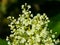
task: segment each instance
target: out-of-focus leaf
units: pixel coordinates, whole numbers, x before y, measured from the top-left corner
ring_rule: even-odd
[[[51,17],[49,25],[49,28],[53,30],[53,32],[57,32],[57,36],[56,34],[57,38],[60,34],[60,14],[55,15],[57,16]]]
[[[0,45],[8,45],[6,41],[4,39],[0,39]]]

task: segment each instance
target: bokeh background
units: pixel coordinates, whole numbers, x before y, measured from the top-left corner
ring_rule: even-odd
[[[59,38],[60,40],[60,0],[0,0],[0,45],[7,45],[7,43],[5,39],[7,38],[5,37],[10,35],[10,30],[8,26],[9,22],[7,19],[8,16],[13,16],[17,19],[19,15],[21,12],[21,5],[25,3],[26,3],[30,4],[32,8],[30,9],[34,15],[34,16],[38,13],[42,14],[45,13],[46,13],[50,20],[49,27],[49,28],[53,30],[53,32],[57,32],[56,39]],[[59,43],[59,45],[60,45],[60,44]]]

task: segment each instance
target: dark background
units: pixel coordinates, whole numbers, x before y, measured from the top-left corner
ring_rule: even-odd
[[[5,45],[3,44],[7,45],[7,43],[5,39],[7,38],[5,37],[10,35],[10,30],[8,26],[9,22],[7,19],[8,16],[13,16],[17,19],[19,15],[21,12],[21,5],[26,3],[31,5],[31,9],[30,9],[34,15],[34,16],[38,13],[42,14],[45,13],[46,13],[50,20],[49,27],[49,28],[53,30],[53,32],[57,32],[59,34],[55,35],[57,36],[55,37],[60,39],[60,0],[0,0],[0,45]]]

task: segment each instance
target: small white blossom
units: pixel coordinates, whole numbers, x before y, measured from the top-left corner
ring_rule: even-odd
[[[55,38],[55,35],[52,35],[52,38]]]
[[[16,21],[16,24],[19,24],[19,21]]]
[[[7,19],[11,19],[11,16],[10,16],[8,17],[7,18]]]
[[[27,3],[25,3],[25,6],[27,6]]]
[[[28,12],[31,13],[31,11]]]
[[[28,5],[28,9],[32,8],[30,7],[32,6]]]
[[[26,41],[23,37],[21,41],[20,42],[20,43],[24,43]]]
[[[31,17],[33,17],[33,14],[31,14]]]
[[[10,37],[14,37],[13,33],[12,35],[11,33]]]
[[[23,4],[21,8],[24,9],[24,5]]]
[[[52,30],[50,30],[50,33],[52,33]]]
[[[11,45],[10,41],[8,41],[8,45]]]

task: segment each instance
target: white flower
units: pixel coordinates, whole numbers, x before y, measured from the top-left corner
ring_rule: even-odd
[[[58,38],[55,42],[55,44],[58,44],[60,41]]]
[[[27,42],[31,42],[31,38],[30,40],[29,38]]]
[[[30,30],[31,31],[27,31],[25,32],[29,35],[33,35],[34,33],[34,32]]]
[[[10,41],[8,41],[8,45],[11,45]]]
[[[9,29],[13,31],[11,31],[12,35],[11,33],[10,36],[5,39],[8,41],[8,45],[54,45],[60,42],[60,40],[56,40],[55,37],[55,35],[56,33],[53,34],[52,30],[49,31],[48,24],[50,21],[46,14],[45,13],[42,15],[38,13],[36,16],[32,16],[34,15],[30,13],[32,12],[28,10],[32,7],[29,5],[28,6],[26,2],[24,6],[23,4],[21,8],[22,8],[22,14],[19,14],[19,15],[18,19],[14,19],[14,17],[9,16],[8,18],[11,22],[8,26],[11,28]]]
[[[19,21],[16,21],[16,24],[19,24]]]
[[[30,5],[27,6],[29,10],[31,7]]]
[[[31,11],[28,12],[31,13]]]
[[[52,33],[52,30],[50,30],[50,33]]]
[[[46,38],[48,34],[49,33],[45,30],[42,30],[40,34],[40,37]]]
[[[20,43],[24,43],[26,41],[23,37],[21,41],[20,42]]]
[[[21,11],[23,12],[21,13],[24,13],[25,15],[26,11],[25,9]]]
[[[10,37],[14,37],[13,33],[12,35],[11,33]]]
[[[33,17],[33,14],[31,14],[31,17]]]
[[[40,40],[41,40],[39,35],[37,33],[36,36],[36,42],[40,42]]]
[[[10,16],[8,17],[7,18],[7,19],[11,19],[11,16]]]
[[[23,4],[21,8],[24,9],[24,5]]]
[[[33,41],[35,38],[33,35],[32,37]]]
[[[52,38],[55,38],[55,35],[52,35]]]
[[[18,22],[20,19],[21,18],[18,18]]]
[[[14,17],[11,18],[14,19]]]
[[[25,45],[30,45],[27,43],[25,43]]]
[[[25,6],[27,6],[27,3],[25,3]]]

